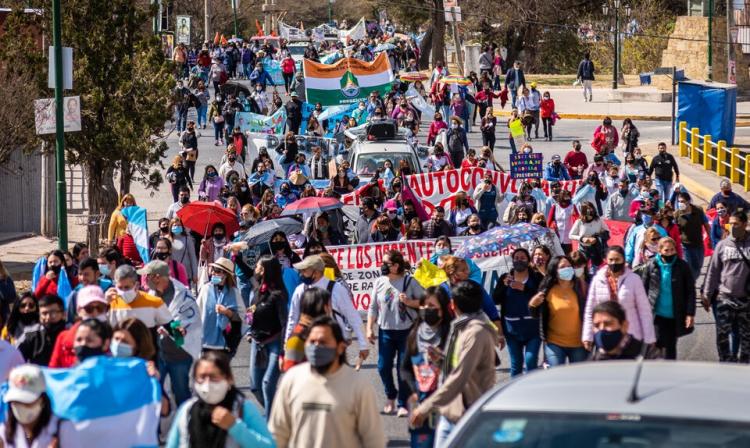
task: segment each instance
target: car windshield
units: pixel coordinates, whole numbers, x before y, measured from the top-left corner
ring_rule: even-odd
[[[304,55],[305,50],[308,46],[289,46],[288,49],[290,54],[293,55]]]
[[[355,170],[358,175],[374,175],[376,171],[382,168],[386,160],[391,160],[394,171],[398,167],[401,160],[406,159],[413,170],[415,166],[415,161],[413,155],[408,153],[373,153],[371,154],[360,154],[357,158]]]
[[[716,448],[750,447],[750,427],[737,423],[668,418],[655,418],[629,414],[590,415],[578,414],[528,414],[489,412],[482,414],[470,423],[453,442],[452,446],[467,448],[576,448],[580,447],[595,448]]]

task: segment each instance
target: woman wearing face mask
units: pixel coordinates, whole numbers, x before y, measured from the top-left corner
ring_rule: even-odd
[[[513,267],[509,272],[501,276],[493,293],[493,301],[501,307],[500,312],[502,323],[510,358],[510,377],[521,375],[524,371],[529,372],[537,368],[538,364],[538,356],[541,343],[538,318],[531,316],[528,303],[537,292],[543,277],[529,267],[531,258],[529,252],[523,248],[518,248],[512,252]]]
[[[435,145],[435,140],[440,131],[448,128],[447,123],[443,119],[443,115],[439,112],[434,113],[434,121],[430,125],[428,132],[427,141],[427,145]]]
[[[711,230],[710,234],[713,247],[729,235],[728,229],[729,223],[729,215],[726,202],[718,201],[715,207],[716,214],[711,223]]]
[[[492,175],[490,172],[485,172],[483,180],[481,184],[476,185],[472,197],[476,206],[478,214],[481,220],[482,227],[486,229],[493,227],[498,224],[499,215],[498,208],[504,199],[504,195],[501,195],[497,187],[493,182]]]
[[[170,277],[178,280],[184,285],[189,287],[190,283],[186,267],[181,263],[173,258],[172,253],[172,242],[167,238],[162,238],[158,240],[154,249],[153,259],[164,261],[169,266],[170,272]],[[148,290],[145,276],[143,276],[141,284],[142,284],[144,290]]]
[[[213,165],[207,165],[204,173],[204,177],[199,186],[198,195],[200,200],[211,202],[219,200],[222,188],[224,188],[225,184],[224,180],[218,174],[218,172]]]
[[[541,336],[545,343],[544,351],[546,360],[550,367],[572,363],[585,361],[588,355],[581,339],[581,335],[586,298],[575,279],[575,270],[569,256],[560,256],[552,259],[549,264],[548,273],[540,286],[540,290],[529,303],[533,314],[541,318]]]
[[[64,420],[53,414],[50,400],[46,392],[46,384],[41,368],[32,364],[24,364],[14,368],[10,373],[7,392],[4,397],[4,401],[9,404],[5,419],[0,428],[0,439],[4,447],[24,448],[47,447],[72,448],[81,446],[78,434],[72,422],[68,420]]]
[[[199,276],[200,283],[204,283],[208,280],[207,269],[207,265],[224,256],[225,249],[229,241],[226,234],[226,227],[221,223],[216,223],[212,229],[210,238],[206,238],[201,242],[199,258],[199,266],[201,266]]]
[[[452,255],[452,245],[449,237],[445,236],[441,236],[436,239],[433,253],[428,260],[433,264],[442,267],[441,258]],[[469,268],[469,279],[480,284],[482,281],[482,273],[479,267],[469,258],[464,258]]]
[[[254,291],[253,299],[246,313],[245,318],[249,325],[248,337],[251,343],[250,362],[250,368],[251,388],[256,397],[269,415],[279,376],[279,359],[282,351],[283,337],[282,331],[285,327],[287,320],[287,303],[288,297],[284,284],[281,265],[276,258],[271,255],[263,255],[257,262],[254,273],[257,286]]]
[[[316,240],[327,246],[333,246],[345,244],[347,243],[346,239],[334,228],[330,224],[330,220],[327,213],[321,212],[315,218],[315,225],[311,237]]]
[[[58,250],[54,250],[47,255],[44,267],[44,275],[39,278],[34,288],[34,294],[37,298],[46,295],[52,295],[56,294],[65,297],[69,294],[71,289],[76,287],[78,283],[78,276],[70,276],[65,267],[65,258],[64,253]]]
[[[149,253],[152,259],[153,255],[157,241],[161,238],[172,238],[171,232],[170,219],[166,218],[160,218],[158,222],[158,229],[149,235],[148,241]]]
[[[387,401],[382,413],[387,415],[392,414],[396,409],[393,402],[397,399],[398,417],[405,417],[409,414],[406,408],[409,394],[408,387],[403,381],[399,370],[397,370],[398,388],[394,385],[393,376],[394,358],[397,359],[397,367],[401,365],[405,356],[406,340],[413,322],[417,315],[415,310],[419,308],[419,299],[424,296],[424,289],[408,274],[410,267],[401,252],[390,249],[383,257],[381,268],[381,275],[373,284],[373,299],[368,310],[367,327],[367,337],[371,343],[375,343],[375,325],[378,325],[378,371],[385,388]]]
[[[443,145],[438,141],[433,148],[433,153],[428,159],[427,166],[430,171],[439,171],[443,169],[447,166],[452,168],[453,166],[451,159],[445,151]]]
[[[401,375],[405,383],[411,390],[409,401],[413,406],[423,401],[437,389],[439,376],[442,362],[442,350],[449,331],[452,318],[452,313],[450,309],[450,298],[442,287],[430,287],[425,291],[425,295],[419,300],[418,318],[414,321],[406,342],[406,351],[401,368]],[[411,447],[418,448],[433,447],[435,428],[428,420],[420,428],[409,428],[411,439]]]
[[[223,353],[207,352],[194,364],[193,371],[195,397],[189,400],[178,409],[166,443],[166,448],[193,447],[230,447],[235,446],[243,448],[265,447],[270,448],[275,446],[274,441],[267,428],[264,420],[253,403],[246,399],[236,387],[230,364],[230,359]]]
[[[195,283],[198,278],[198,261],[196,253],[196,244],[194,239],[190,233],[189,229],[185,228],[180,218],[176,217],[170,221],[171,245],[171,258],[182,264],[185,268],[189,284]]]
[[[292,249],[285,233],[281,231],[277,231],[272,235],[269,243],[269,247],[272,255],[274,255],[284,268],[291,268],[293,264],[300,262],[301,260],[297,254]]]
[[[3,328],[0,337],[17,347],[24,341],[27,332],[39,331],[41,328],[39,321],[39,311],[38,302],[33,294],[26,292],[19,297],[15,302],[9,316],[6,324]]]
[[[475,207],[471,205],[467,196],[466,192],[461,191],[456,194],[454,200],[454,207],[452,208],[448,217],[448,221],[455,230],[455,233],[459,235],[468,229],[468,218],[478,212]]]
[[[574,223],[569,235],[570,239],[578,241],[580,245],[590,248],[587,253],[601,252],[602,248],[605,247],[609,237],[609,229],[604,221],[597,212],[595,206],[589,202],[584,202],[580,207],[581,215]]]
[[[625,156],[623,165],[621,167],[619,172],[619,176],[623,178],[627,178],[629,183],[635,183],[637,180],[640,173],[640,167],[636,165],[636,160],[634,155],[629,153]]]
[[[370,241],[375,243],[393,241],[398,241],[401,236],[400,231],[394,227],[391,221],[387,215],[381,215],[375,219],[375,224],[370,235]]]
[[[665,351],[664,359],[677,360],[677,339],[693,331],[696,306],[695,279],[687,262],[678,257],[676,249],[677,245],[675,241],[667,236],[658,241],[658,254],[645,265],[639,272],[654,313],[654,326],[656,334],[656,346]]]
[[[479,215],[473,214],[466,220],[467,226],[465,230],[458,235],[460,236],[473,236],[481,234],[484,230]]]
[[[112,336],[112,329],[108,322],[102,322],[96,319],[86,319],[80,323],[76,331],[73,344],[73,349],[77,359],[77,363],[79,364],[91,357],[108,355]]]
[[[629,324],[629,333],[648,344],[656,342],[653,320],[652,308],[640,277],[625,266],[625,250],[619,246],[611,246],[606,253],[606,268],[599,269],[593,279],[589,290],[584,317],[583,335],[582,339],[585,347],[590,351],[593,345],[592,312],[593,308],[600,303],[609,300],[613,300],[619,302],[625,310]]]
[[[549,262],[552,257],[552,253],[548,247],[539,245],[534,248],[532,252],[531,264],[532,268],[542,275],[546,277]]]
[[[200,310],[203,329],[203,335],[202,346],[204,350],[216,350],[225,352],[233,356],[241,337],[240,332],[241,322],[237,312],[240,295],[236,282],[234,271],[235,265],[231,260],[222,257],[209,265],[209,280],[200,286],[196,301]]]
[[[247,179],[243,178],[236,182],[232,188],[231,192],[238,200],[241,206],[244,206],[252,203],[252,194],[250,188],[248,184]]]
[[[422,225],[421,221],[417,218],[413,218],[407,223],[405,223],[406,227],[406,233],[402,240],[419,240],[424,238],[424,234]]]
[[[636,269],[650,261],[658,252],[658,243],[662,236],[658,230],[654,227],[651,227],[647,229],[646,228],[642,242],[635,254],[632,264],[633,269]]]

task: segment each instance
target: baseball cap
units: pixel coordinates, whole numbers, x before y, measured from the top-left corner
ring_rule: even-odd
[[[92,303],[98,302],[107,305],[108,303],[104,296],[102,289],[96,285],[91,285],[84,287],[78,291],[77,296],[77,308],[84,308]]]
[[[31,364],[23,364],[10,371],[8,385],[8,390],[4,398],[5,403],[16,402],[27,404],[34,402],[45,392],[46,388],[45,380],[41,369],[39,366]]]
[[[148,263],[141,268],[136,271],[138,275],[158,275],[163,277],[167,277],[170,275],[169,268],[168,264],[161,260],[153,260]]]
[[[301,271],[307,269],[313,269],[316,271],[323,272],[325,268],[325,263],[319,255],[312,255],[305,258],[300,262],[293,265],[294,269]]]
[[[298,93],[294,91],[292,91],[290,95],[293,98],[298,97]]]
[[[556,154],[552,156],[552,161],[557,161],[561,160],[561,156],[557,154]]]

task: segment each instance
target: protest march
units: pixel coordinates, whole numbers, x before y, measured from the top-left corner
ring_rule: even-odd
[[[199,42],[181,41],[169,48],[172,100],[161,152],[151,163],[158,177],[119,164],[111,173],[163,180],[162,187],[118,190],[116,207],[80,226],[103,228],[99,242],[80,238],[35,260],[24,285],[11,279],[9,255],[0,252],[0,379],[4,384],[0,439],[4,447],[312,447],[316,448],[494,446],[626,446],[627,435],[607,433],[601,439],[542,437],[551,429],[526,412],[512,418],[473,406],[501,390],[494,387],[512,377],[511,389],[525,379],[609,360],[685,360],[700,315],[711,316],[711,354],[723,363],[750,363],[750,232],[747,227],[750,205],[727,178],[711,201],[701,201],[684,180],[683,161],[666,142],[670,134],[628,119],[561,120],[550,91],[524,78],[521,61],[506,60],[507,47],[482,44],[475,73],[435,56],[422,60],[425,35],[385,20],[361,20],[354,25],[274,22],[274,31],[247,38],[217,34]],[[587,53],[575,82],[589,82]],[[618,410],[607,424],[628,420]],[[665,429],[665,445],[679,446]],[[642,446],[663,446],[645,437]]]

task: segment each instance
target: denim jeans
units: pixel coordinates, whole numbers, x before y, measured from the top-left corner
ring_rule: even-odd
[[[525,366],[527,373],[537,368],[539,351],[541,344],[541,340],[539,336],[526,340],[520,339],[510,334],[506,334],[506,340],[510,361],[510,375],[513,377],[522,374]]]
[[[665,202],[669,199],[670,192],[671,192],[672,183],[671,179],[670,181],[663,180],[656,178],[654,181],[656,188],[659,192],[661,200]]]
[[[704,260],[704,248],[702,244],[699,246],[689,246],[683,245],[683,251],[685,260],[689,266],[693,275],[694,280],[697,280],[701,270]]]
[[[566,361],[573,363],[585,361],[588,357],[588,352],[582,347],[569,348],[563,347],[547,342],[544,350],[546,359],[550,367],[566,364]]]
[[[253,70],[253,65],[251,64],[243,64],[243,71],[245,79],[249,79],[251,74]]]
[[[279,359],[281,348],[282,338],[281,335],[274,340],[262,345],[255,341],[251,342],[250,361],[250,369],[251,389],[258,400],[264,407],[267,420],[270,416],[270,411],[280,375],[279,363]]]
[[[213,124],[214,128],[214,134],[216,142],[218,142],[224,138],[223,133],[224,128],[224,124],[223,122],[221,123],[215,123]]]
[[[175,108],[176,118],[176,129],[179,134],[186,130],[187,122],[188,108],[179,106]]]
[[[451,114],[449,105],[441,105],[440,107],[442,112],[443,118],[446,123],[449,123],[450,121]]]
[[[378,332],[378,350],[379,354],[377,368],[385,390],[385,394],[388,400],[392,400],[397,399],[397,403],[398,407],[405,407],[410,394],[410,390],[406,382],[401,379],[400,368],[403,359],[406,354],[406,342],[410,329],[400,330],[386,330],[380,329]],[[398,385],[398,391],[394,383],[393,370],[396,366]],[[394,359],[395,357],[398,363],[394,367]]]
[[[443,416],[439,416],[438,422],[435,433],[435,448],[442,448],[446,446],[446,442],[451,433],[455,426],[456,425]]]
[[[169,375],[171,387],[173,393],[177,407],[187,400],[192,396],[190,389],[190,371],[193,360],[189,359],[177,362],[167,362],[159,355],[158,364],[161,384],[163,385],[167,375]]]
[[[249,308],[250,302],[250,296],[252,292],[253,288],[250,279],[243,279],[237,275],[238,290],[239,289],[242,300],[246,309]]]
[[[205,126],[207,122],[207,110],[208,106],[207,105],[203,105],[198,107],[197,112],[197,125],[200,126]]]

